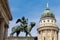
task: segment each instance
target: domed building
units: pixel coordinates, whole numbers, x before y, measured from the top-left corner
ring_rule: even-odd
[[[40,23],[38,29],[38,34],[39,32],[38,39],[39,40],[58,40],[58,35],[59,29],[57,25],[56,26],[56,21],[55,16],[52,11],[48,8],[48,3],[45,11],[44,11],[40,19]]]
[[[48,17],[56,18],[55,17],[53,13],[50,9],[46,9],[43,13],[41,18]]]

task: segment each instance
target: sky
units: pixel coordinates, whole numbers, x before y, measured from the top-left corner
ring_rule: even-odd
[[[38,34],[37,30],[39,23],[40,18],[42,13],[43,13],[46,8],[46,3],[50,4],[49,5],[50,10],[55,14],[55,19],[56,17],[58,28],[60,25],[60,0],[8,0],[9,5],[10,9],[13,19],[13,20],[9,22],[8,36],[10,36],[10,35],[12,28],[13,27],[19,25],[19,23],[16,24],[17,19],[23,17],[21,16],[25,16],[26,20],[28,17],[28,23],[31,24],[29,23],[33,21],[34,22],[36,22],[36,26],[33,28],[31,32],[32,36],[37,36]],[[21,32],[20,36],[25,36],[25,33],[23,32]],[[59,34],[60,36],[60,31]],[[14,35],[16,35],[15,33]],[[60,40],[60,37],[59,38]]]

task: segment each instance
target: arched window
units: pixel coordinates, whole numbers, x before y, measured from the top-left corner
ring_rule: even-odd
[[[48,21],[49,23],[49,20]]]
[[[45,20],[44,21],[45,23]]]
[[[53,21],[54,20],[50,21],[53,22]]]
[[[54,38],[51,39],[54,40]]]
[[[39,33],[40,35],[40,30]]]
[[[45,36],[44,39],[45,40]]]

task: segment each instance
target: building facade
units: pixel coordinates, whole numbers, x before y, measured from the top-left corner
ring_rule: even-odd
[[[59,29],[57,25],[56,24],[56,20],[55,16],[52,11],[48,8],[48,3],[45,11],[44,11],[40,19],[40,23],[38,29],[38,34],[39,32],[38,39],[39,40],[58,40],[58,35]]]
[[[0,0],[0,40],[5,40],[6,37],[7,39],[9,25],[9,21],[12,20],[12,17],[9,9],[8,2],[7,0]]]

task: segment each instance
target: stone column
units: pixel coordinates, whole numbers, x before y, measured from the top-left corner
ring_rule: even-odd
[[[7,38],[8,32],[8,25],[6,24],[4,28],[4,39]]]
[[[0,19],[0,40],[3,40],[4,38],[4,20]]]

